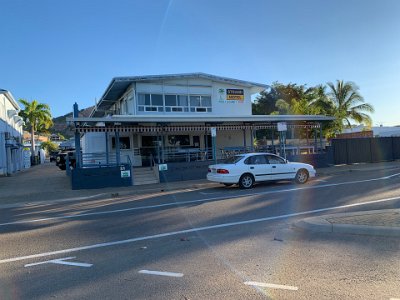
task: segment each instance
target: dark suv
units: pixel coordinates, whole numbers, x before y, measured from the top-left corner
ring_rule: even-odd
[[[54,162],[53,161],[55,162],[58,154],[59,154],[60,151],[51,151],[49,156],[50,158],[50,162]]]
[[[67,150],[59,153],[58,154],[56,158],[56,165],[62,170],[66,170],[66,158],[68,154],[69,159],[69,163],[74,169],[76,164],[75,150]]]

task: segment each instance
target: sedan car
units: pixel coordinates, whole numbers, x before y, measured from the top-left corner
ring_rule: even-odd
[[[249,153],[247,154],[237,155],[227,159],[222,164],[209,165],[208,170],[207,179],[214,182],[218,182],[228,186],[236,184],[245,189],[251,188],[256,182],[280,180],[294,180],[298,183],[303,184],[307,182],[310,177],[315,177],[316,171],[312,165],[303,163],[294,162],[290,162],[279,156],[269,153]]]

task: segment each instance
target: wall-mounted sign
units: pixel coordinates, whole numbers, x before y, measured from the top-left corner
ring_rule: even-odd
[[[244,103],[244,89],[224,88],[220,88],[217,90],[218,94],[218,101],[224,103],[228,103],[232,104],[237,103]]]
[[[121,178],[127,178],[131,177],[130,170],[124,170],[126,171],[121,171]]]
[[[166,164],[159,164],[158,167],[159,167],[159,171],[167,171],[168,169],[168,165]]]
[[[277,125],[277,129],[279,132],[283,131],[287,131],[287,126],[286,122],[278,122]]]
[[[216,137],[216,127],[211,127],[211,135],[212,137]]]
[[[226,100],[232,100],[243,101],[244,99],[244,90],[242,89],[226,89]]]

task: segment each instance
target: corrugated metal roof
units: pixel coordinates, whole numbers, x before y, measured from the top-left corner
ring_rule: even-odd
[[[192,116],[183,115],[185,116],[145,115],[134,115],[128,116],[124,115],[117,116],[115,115],[111,117],[67,118],[67,122],[71,122],[92,123],[100,122],[111,123],[122,123],[126,124],[133,123],[196,123],[209,123],[238,122],[259,123],[294,122],[315,122],[330,121],[336,119],[333,117],[318,115],[255,115],[243,117],[237,116]]]

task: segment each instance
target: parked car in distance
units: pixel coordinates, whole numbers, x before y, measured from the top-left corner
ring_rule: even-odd
[[[59,151],[51,151],[49,155],[50,162],[55,162],[58,154],[61,152]]]
[[[56,165],[62,170],[66,170],[66,158],[68,154],[69,159],[69,163],[74,169],[76,163],[75,150],[64,150],[66,151],[61,151],[61,152],[57,154],[56,161]]]
[[[228,186],[235,184],[239,184],[240,188],[249,189],[257,182],[281,180],[294,180],[298,183],[303,184],[307,182],[310,177],[316,177],[316,171],[312,165],[303,163],[294,162],[290,162],[277,155],[269,153],[246,153],[248,154],[237,155],[229,158],[222,163],[208,166],[208,170],[207,179],[214,182],[218,182]]]

